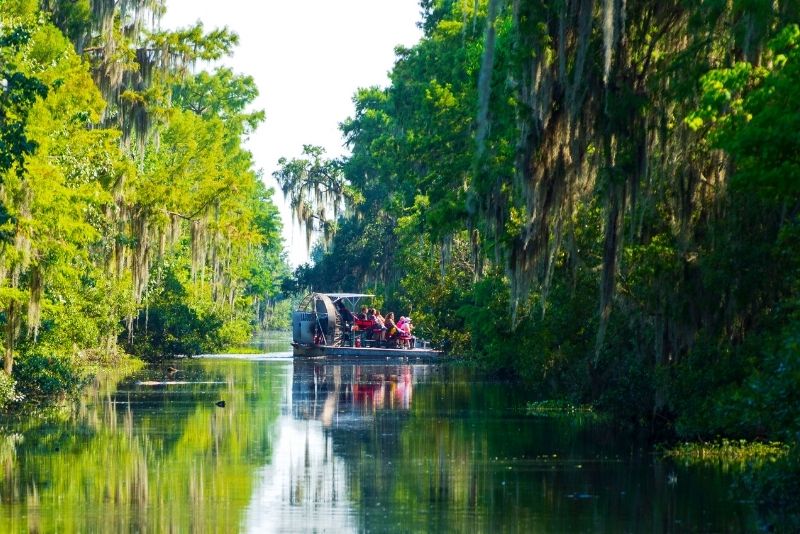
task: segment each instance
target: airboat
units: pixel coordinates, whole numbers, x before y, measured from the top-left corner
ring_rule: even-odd
[[[321,293],[315,292],[307,295],[301,300],[296,311],[292,312],[293,348],[294,356],[300,358],[341,358],[346,359],[357,358],[362,359],[392,357],[399,357],[413,359],[434,359],[440,357],[443,352],[431,348],[429,342],[410,335],[387,340],[377,332],[374,324],[357,316],[358,306],[364,301],[374,298],[374,295],[355,293]]]

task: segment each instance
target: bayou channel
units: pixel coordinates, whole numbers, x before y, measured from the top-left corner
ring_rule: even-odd
[[[176,372],[152,366],[120,380],[97,381],[67,414],[55,420],[4,422],[0,447],[0,532],[311,532],[438,532],[588,532],[751,531],[757,529],[755,511],[733,489],[736,469],[719,465],[684,465],[661,457],[645,441],[615,430],[589,413],[533,414],[527,408],[530,392],[521,386],[459,366],[408,361],[338,362],[293,360],[284,343],[271,343],[262,354],[210,356],[175,362]]]

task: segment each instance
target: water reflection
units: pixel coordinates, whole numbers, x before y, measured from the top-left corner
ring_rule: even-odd
[[[32,421],[14,427],[20,438],[12,445],[7,437],[0,458],[2,464],[0,532],[94,532],[117,531],[158,532],[191,532],[236,530],[252,493],[253,471],[270,459],[283,387],[279,370],[270,366],[255,366],[245,361],[231,361],[222,366],[214,362],[188,362],[181,371],[188,384],[154,387],[140,384],[161,377],[161,371],[148,371],[120,384],[94,388],[63,421]],[[220,397],[227,400],[225,410],[213,405]]]
[[[335,365],[298,361],[293,363],[291,392],[287,391],[283,414],[279,420],[280,433],[271,462],[261,470],[258,476],[262,483],[255,493],[246,523],[249,531],[325,531],[334,532],[364,530],[359,526],[357,494],[360,490],[349,481],[350,468],[347,456],[337,450],[344,432],[354,432],[369,435],[377,415],[384,410],[398,416],[410,409],[414,382],[425,375],[425,368],[420,366],[369,364],[365,365],[345,364]]]
[[[432,365],[296,362],[261,356],[253,359],[212,358],[182,362],[178,372],[168,376],[160,369],[145,371],[118,384],[97,385],[63,421],[6,423],[0,434],[0,532],[95,532],[99,531],[188,532],[510,531],[540,532],[749,531],[755,527],[750,505],[733,501],[728,490],[732,475],[716,468],[687,468],[657,461],[640,442],[583,419],[529,417],[521,409],[527,400],[523,389],[503,382],[483,379],[468,370]]]
[[[286,456],[275,456],[273,465],[291,465],[282,475],[267,467],[268,490],[260,491],[250,510],[250,527],[263,524],[263,510],[277,510],[281,530],[301,529],[304,521],[316,528],[332,527],[336,530],[391,531],[438,531],[613,532],[701,530],[746,531],[755,525],[750,507],[732,500],[728,491],[730,475],[713,468],[683,468],[656,460],[644,443],[583,419],[532,418],[520,411],[526,400],[521,389],[504,382],[482,380],[466,370],[436,366],[294,362],[291,397],[287,397],[277,450]],[[286,499],[287,494],[303,499]]]
[[[319,419],[325,427],[330,427],[335,417],[337,425],[343,424],[344,420],[366,426],[377,411],[382,409],[397,410],[406,410],[410,408],[414,384],[414,380],[424,379],[426,367],[421,365],[393,365],[367,364],[363,365],[349,364],[328,365],[312,362],[294,362],[291,405],[293,414],[298,419]]]

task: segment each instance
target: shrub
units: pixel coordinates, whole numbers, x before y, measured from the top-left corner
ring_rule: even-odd
[[[800,450],[796,445],[789,453],[776,461],[767,463],[748,470],[739,489],[744,498],[753,499],[763,524],[762,530],[772,532],[800,532],[800,501],[796,498],[800,491]]]
[[[2,371],[0,371],[0,409],[5,408],[10,403],[18,398],[18,395],[15,387],[16,383],[13,377]]]
[[[54,355],[45,348],[36,348],[32,352],[20,356],[15,365],[13,374],[16,379],[17,390],[31,400],[46,397],[63,397],[77,393],[85,383],[72,360],[68,358]]]

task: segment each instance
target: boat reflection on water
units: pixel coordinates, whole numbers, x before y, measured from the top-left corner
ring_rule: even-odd
[[[411,407],[414,383],[425,375],[426,366],[369,364],[335,364],[296,360],[294,364],[291,407],[294,418],[320,420],[325,428],[338,424],[371,424],[372,416],[377,410],[407,410]]]
[[[430,366],[386,364],[382,362],[335,363],[295,359],[292,366],[291,390],[287,390],[283,401],[282,415],[277,422],[278,435],[269,464],[263,467],[257,478],[262,481],[255,489],[253,498],[246,514],[245,530],[271,532],[316,531],[345,532],[362,530],[360,514],[360,482],[353,462],[361,455],[362,449],[359,443],[376,428],[377,420],[387,418],[402,425],[411,407],[414,386],[430,374]],[[372,453],[362,459],[371,462],[378,461]],[[384,435],[382,439],[396,440],[398,436]]]

